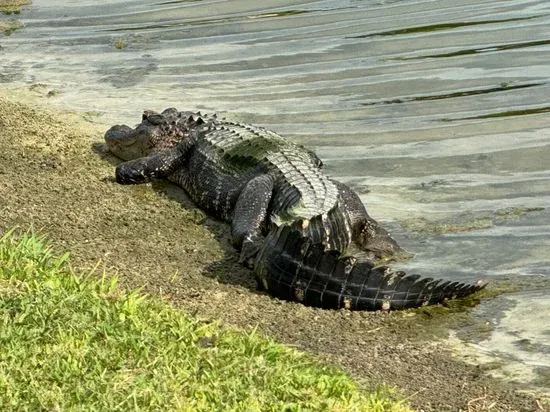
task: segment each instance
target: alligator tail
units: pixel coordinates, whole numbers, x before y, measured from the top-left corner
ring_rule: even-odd
[[[389,310],[402,309],[440,303],[448,299],[465,297],[485,287],[483,283],[472,284],[423,278],[418,275],[407,275],[403,272],[392,272],[388,267],[375,265],[368,261],[360,261],[352,257],[342,257],[339,252],[325,249],[321,243],[313,243],[298,230],[289,226],[282,226],[269,233],[254,262],[254,269],[259,286],[278,298],[299,301],[310,306],[336,309],[343,308],[351,310]]]

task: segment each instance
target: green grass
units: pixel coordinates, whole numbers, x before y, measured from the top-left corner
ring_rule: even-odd
[[[55,256],[45,240],[29,233],[16,236],[11,230],[0,239],[0,410],[109,410],[262,410],[328,410],[409,411],[403,403],[389,400],[386,388],[373,393],[364,392],[344,373],[332,367],[317,363],[305,355],[253,333],[229,330],[214,323],[201,322],[179,311],[160,299],[126,292],[117,287],[115,277],[77,276],[68,264],[68,254]]]

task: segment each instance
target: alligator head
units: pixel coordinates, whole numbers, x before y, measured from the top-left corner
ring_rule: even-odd
[[[189,137],[189,132],[194,126],[204,123],[203,117],[199,114],[191,112],[179,112],[174,108],[169,108],[160,113],[152,111],[144,111],[142,118],[142,122],[134,128],[124,125],[117,125],[113,126],[106,132],[104,137],[109,150],[115,155],[125,160],[130,160],[147,156],[152,153],[168,149],[185,139]]]

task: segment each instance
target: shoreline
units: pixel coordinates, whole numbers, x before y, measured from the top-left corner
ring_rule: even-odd
[[[282,302],[254,291],[255,282],[248,271],[238,265],[237,256],[231,247],[227,227],[207,217],[192,205],[180,190],[164,182],[128,187],[120,186],[108,181],[118,160],[106,152],[101,141],[105,127],[85,114],[70,112],[48,106],[46,89],[32,92],[12,89],[0,89],[0,177],[4,183],[0,189],[0,230],[18,226],[24,229],[30,224],[50,238],[55,248],[71,251],[71,260],[77,267],[89,270],[97,265],[117,271],[122,285],[131,288],[143,288],[145,292],[163,297],[184,311],[205,319],[220,319],[222,323],[244,329],[256,327],[262,333],[342,367],[364,386],[370,387],[380,382],[398,387],[414,407],[427,411],[458,410],[462,409],[491,410],[535,410],[539,407],[534,396],[518,393],[512,385],[486,376],[482,369],[455,358],[444,340],[450,327],[468,316],[468,312],[454,312],[450,309],[426,310],[387,313],[369,313],[323,310],[305,307],[297,303]]]

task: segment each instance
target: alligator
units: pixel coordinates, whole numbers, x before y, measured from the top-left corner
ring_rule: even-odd
[[[141,123],[134,128],[124,125],[113,125],[105,134],[106,145],[112,153],[125,161],[116,167],[115,178],[119,184],[140,184],[156,179],[167,179],[182,187],[196,204],[206,212],[230,224],[232,244],[240,253],[240,262],[253,270],[259,288],[281,299],[298,301],[307,305],[325,308],[357,310],[392,310],[441,303],[448,299],[465,297],[485,287],[484,282],[466,283],[431,279],[392,270],[386,263],[408,255],[377,221],[370,217],[359,197],[350,187],[324,174],[322,162],[315,153],[290,140],[264,128],[223,119],[216,116],[169,108],[160,113],[145,110]]]

